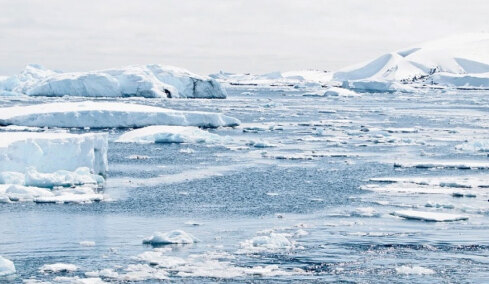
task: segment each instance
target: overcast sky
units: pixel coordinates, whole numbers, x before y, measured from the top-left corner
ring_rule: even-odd
[[[423,41],[456,33],[489,31],[489,0],[449,0],[377,0],[373,1],[359,0],[297,0],[293,1],[257,0],[198,0],[191,1],[141,0],[137,1],[105,0],[0,0],[0,74],[14,74],[30,63],[39,63],[51,69],[70,71],[82,71],[135,64],[157,63],[181,66],[198,73],[207,74],[221,70],[235,72],[254,72],[258,73],[302,69],[313,69],[331,70],[377,56],[383,53]]]

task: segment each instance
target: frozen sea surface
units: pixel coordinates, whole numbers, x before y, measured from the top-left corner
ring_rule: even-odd
[[[219,143],[144,144],[115,142],[126,130],[96,129],[109,132],[109,170],[104,191],[108,201],[83,204],[0,203],[0,255],[14,262],[17,273],[0,280],[15,283],[28,282],[75,283],[84,278],[115,283],[125,281],[148,283],[163,281],[199,283],[214,282],[297,282],[410,283],[457,282],[484,283],[489,281],[489,157],[482,147],[463,147],[459,145],[481,145],[489,139],[488,94],[474,91],[419,94],[364,94],[359,97],[315,97],[301,96],[305,91],[283,88],[267,89],[235,87],[228,90],[228,100],[120,99],[180,110],[218,111],[241,120],[243,124],[236,128],[220,128],[207,131],[228,138]],[[158,232],[166,233],[181,230],[198,239],[195,243],[158,246],[143,244],[144,239]],[[1,106],[24,105],[43,102],[82,100],[78,98],[21,98],[3,97]],[[421,220],[402,219],[395,212],[414,212]],[[452,221],[429,216],[466,216],[468,220]],[[71,129],[75,133],[91,131]],[[48,271],[41,267],[57,268]]]

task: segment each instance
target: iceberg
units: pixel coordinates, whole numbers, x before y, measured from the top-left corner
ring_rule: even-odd
[[[0,257],[0,277],[13,274],[17,272],[16,271],[15,266],[13,262],[1,256]]]
[[[405,49],[385,54],[371,61],[344,68],[334,73],[332,77],[333,81],[343,82],[343,86],[362,91],[411,91],[409,83],[416,87],[434,86],[478,89],[489,87],[489,38],[489,33],[469,33],[427,42]]]
[[[122,142],[126,143],[130,142],[137,143],[217,143],[226,139],[226,138],[195,127],[187,126],[150,126],[127,132],[121,135],[115,142]]]
[[[77,184],[85,182],[88,177],[90,182],[99,180],[89,174],[105,176],[108,168],[107,155],[108,142],[106,134],[93,133],[85,134],[55,133],[45,132],[2,132],[0,136],[0,178],[6,183],[22,184],[22,175],[25,182],[38,185],[55,181],[53,185],[60,185],[57,183]],[[66,181],[60,181],[61,176],[66,174],[70,176]],[[40,173],[56,173],[50,176]],[[74,172],[56,172],[61,170]]]
[[[98,97],[147,97],[154,98],[158,97],[171,98],[226,98],[226,92],[217,81],[209,77],[198,75],[177,67],[153,64],[149,65],[138,65],[102,70],[86,72],[71,72],[65,73],[48,70],[38,65],[29,65],[19,74],[11,77],[0,79],[0,90],[34,96],[65,96]]]
[[[288,87],[301,88],[321,88],[322,85],[331,80],[331,73],[320,70],[296,70],[298,71],[274,72],[263,74],[249,74],[251,73],[240,74],[221,72],[216,74],[212,74],[209,76],[222,83],[226,83],[230,85],[239,86],[239,85],[256,86]]]
[[[142,127],[152,125],[163,125],[194,126],[214,128],[225,126],[239,126],[240,120],[217,113],[208,112],[186,111],[178,111],[159,107],[136,104],[111,102],[84,101],[86,102],[79,102],[48,103],[26,106],[19,106],[0,108],[0,125],[18,125],[27,126],[50,127],[83,128],[87,127],[94,128],[117,128]]]
[[[409,210],[399,210],[401,211],[396,211],[392,213],[392,215],[407,219],[416,220],[426,221],[431,222],[444,222],[457,221],[468,220],[467,216],[446,213],[432,212],[419,211]]]

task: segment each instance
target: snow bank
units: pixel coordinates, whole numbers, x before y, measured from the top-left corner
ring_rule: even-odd
[[[343,82],[343,85],[351,88],[366,91],[380,91],[407,90],[405,83],[415,83],[433,85],[470,88],[485,88],[489,87],[489,39],[489,33],[473,33],[471,34],[460,35],[428,42],[406,49],[385,54],[371,61],[342,69],[333,74],[333,80]]]
[[[146,97],[189,98],[226,98],[226,92],[217,81],[211,78],[194,74],[182,68],[152,64],[154,65],[141,65],[87,72],[76,72],[64,73],[48,70],[38,65],[29,65],[19,74],[8,78],[0,79],[0,90],[25,94],[33,96],[62,96],[105,97],[125,97],[129,96]]]
[[[434,222],[446,222],[455,221],[468,220],[468,217],[461,215],[445,213],[431,212],[420,211],[408,210],[399,210],[401,211],[396,211],[392,213],[392,215],[400,217],[407,219],[427,221]]]
[[[16,271],[15,266],[13,262],[1,256],[0,257],[0,277],[13,274],[17,272]]]
[[[215,143],[222,142],[225,138],[215,134],[209,133],[208,131],[202,130],[196,127],[184,126],[150,126],[127,132],[121,135],[116,141],[117,142],[154,143]]]
[[[38,185],[45,183],[54,183],[51,185],[58,185],[65,184],[70,185],[83,183],[89,179],[94,179],[98,181],[96,177],[91,176],[89,172],[99,175],[105,176],[108,167],[107,158],[108,143],[106,134],[83,134],[79,135],[66,133],[30,132],[2,132],[0,136],[0,179],[4,178],[4,183],[22,184],[17,181],[22,178],[20,174],[10,173],[15,172],[24,174],[24,179],[27,184]],[[68,171],[73,171],[73,173],[63,172],[56,172],[61,170]],[[52,175],[44,175],[40,173],[55,173]]]
[[[162,233],[158,232],[154,234],[154,235],[143,240],[143,244],[159,245],[174,244],[190,244],[198,242],[199,240],[190,234],[185,232],[181,230],[174,230],[166,233]]]
[[[178,111],[157,107],[144,105],[109,102],[102,102],[87,101],[83,102],[50,103],[25,106],[20,106],[0,108],[0,125],[14,125],[49,127],[76,127],[81,128],[86,127],[95,128],[142,127],[150,125],[171,125],[190,126],[209,127],[236,126],[240,124],[240,120],[217,113],[184,111]]]

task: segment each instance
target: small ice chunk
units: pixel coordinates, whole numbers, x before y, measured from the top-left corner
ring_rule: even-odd
[[[71,264],[63,263],[57,263],[53,264],[46,264],[42,266],[39,270],[43,273],[55,273],[72,272],[77,271],[79,267],[75,265]]]
[[[251,239],[244,241],[240,244],[241,248],[239,252],[244,253],[256,253],[269,251],[286,250],[291,250],[295,248],[294,243],[290,240],[288,238],[286,234],[274,233],[270,233],[270,235],[261,236],[257,236]]]
[[[159,245],[174,244],[191,244],[200,241],[192,235],[181,230],[174,230],[169,232],[163,233],[157,232],[152,236],[144,239],[143,244]]]
[[[97,244],[93,241],[82,241],[79,243],[81,246],[88,247],[92,247],[96,245]]]

